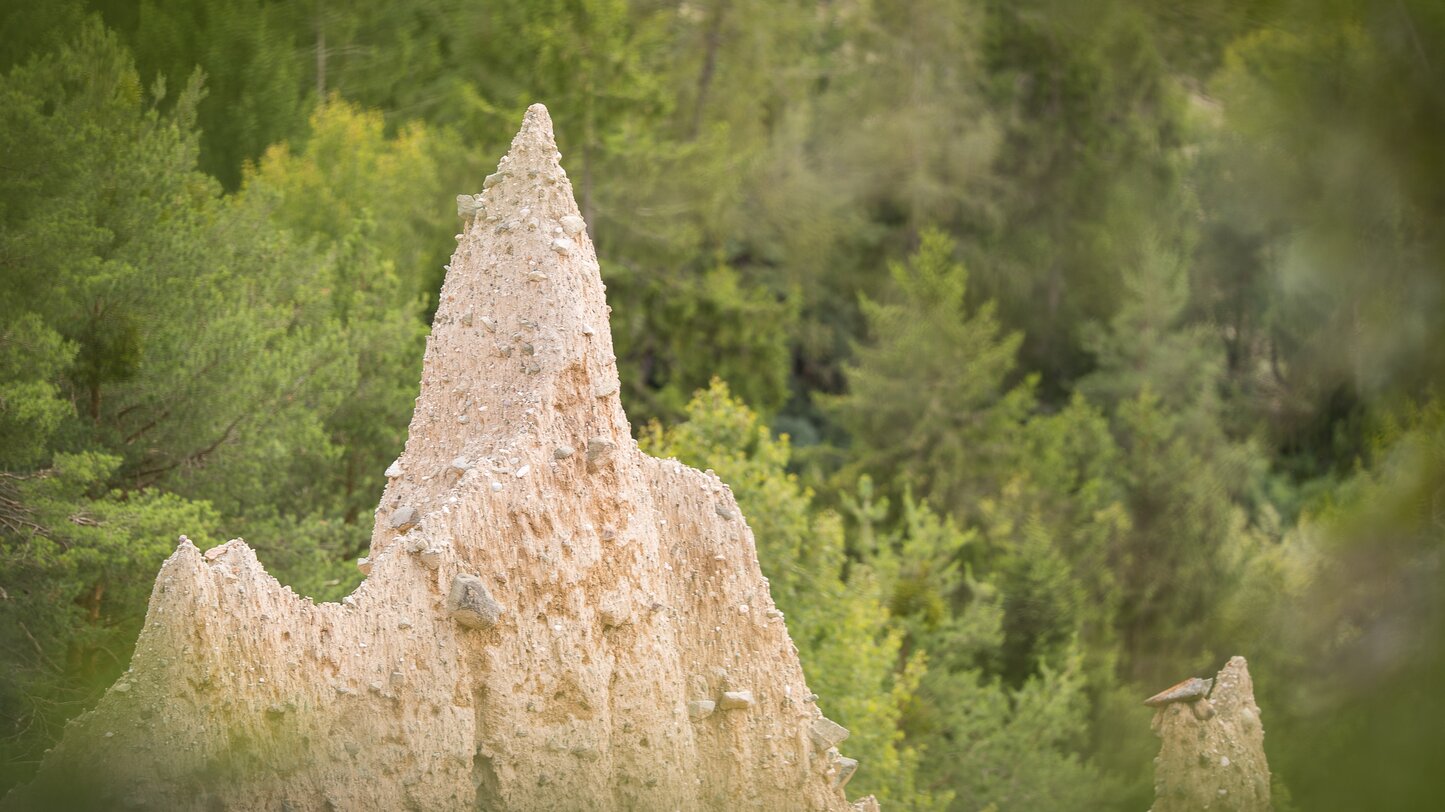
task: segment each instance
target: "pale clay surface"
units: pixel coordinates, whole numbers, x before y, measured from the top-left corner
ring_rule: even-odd
[[[795,651],[759,568],[753,538],[727,487],[713,475],[640,453],[621,407],[603,283],[543,106],[532,106],[508,154],[476,199],[444,283],[406,450],[394,466],[376,515],[366,581],[342,603],[314,604],[276,583],[240,539],[204,553],[184,539],[160,571],[130,671],[70,727],[31,788],[11,793],[6,808],[26,808],[28,793],[84,776],[119,808],[169,809],[843,810],[847,759],[813,741],[818,717]],[[464,583],[471,611],[447,605],[459,575],[477,577]]]
[[[1270,808],[1270,774],[1263,747],[1264,735],[1260,710],[1254,698],[1252,681],[1244,657],[1233,657],[1217,675],[1208,698],[1190,702],[1173,702],[1157,709],[1152,726],[1161,740],[1161,750],[1156,760],[1155,799],[1151,812],[1267,812]]]

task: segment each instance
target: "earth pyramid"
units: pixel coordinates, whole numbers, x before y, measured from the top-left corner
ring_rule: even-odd
[[[1156,709],[1152,727],[1161,740],[1160,754],[1155,759],[1155,801],[1150,812],[1194,812],[1202,809],[1217,812],[1269,812],[1271,805],[1271,776],[1263,746],[1262,712],[1255,701],[1252,681],[1245,658],[1236,655],[1212,679],[1191,678],[1145,701]]]
[[[274,581],[241,539],[202,552],[184,538],[158,575],[131,667],[92,711],[75,720],[33,783],[10,794],[4,807],[173,809],[848,810],[842,787],[858,765],[836,749],[848,732],[822,716],[757,560],[753,536],[727,486],[716,477],[639,451],[619,400],[619,380],[598,264],[543,106],[535,104],[482,193],[457,199],[466,221],[442,289],[405,452],[388,470],[361,586],[340,603],[314,603]]]

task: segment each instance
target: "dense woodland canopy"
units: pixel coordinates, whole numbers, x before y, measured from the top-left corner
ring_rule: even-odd
[[[1154,742],[1141,697],[1244,653],[1255,671],[1280,810],[1438,809],[1445,728],[1445,137],[1445,5],[1433,0],[1091,0],[783,0],[470,0],[151,0],[6,3],[0,21],[0,790],[26,777],[63,727],[126,667],[155,571],[181,531],[204,544],[244,535],[283,583],[331,600],[355,587],[385,469],[403,445],[434,299],[455,230],[453,195],[477,191],[531,101],[547,102],[608,282],[627,410],[646,449],[718,471],[737,493],[812,683],[864,765],[849,790],[878,793],[888,810],[1147,809]]]

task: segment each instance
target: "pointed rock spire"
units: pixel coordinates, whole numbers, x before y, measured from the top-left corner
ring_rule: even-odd
[[[849,809],[842,788],[857,764],[837,750],[845,732],[823,719],[758,563],[753,537],[728,489],[714,476],[639,452],[623,415],[598,264],[558,157],[546,109],[534,104],[496,174],[460,208],[472,216],[450,265],[425,359],[421,392],[404,454],[389,467],[362,586],[340,603],[314,604],[276,583],[239,539],[202,554],[185,540],[161,569],[130,672],[69,730],[34,784],[7,797],[9,808],[562,810]]]
[[[452,495],[458,478],[486,479],[486,487],[508,486],[522,468],[535,470],[555,459],[554,449],[633,446],[629,425],[619,399],[619,377],[608,324],[610,314],[596,256],[557,150],[550,117],[542,104],[531,105],[509,151],[472,201],[475,213],[463,232],[447,272],[426,353],[421,390],[411,424],[406,451],[394,467],[373,536],[372,556],[404,527],[396,523],[437,509]]]
[[[1161,752],[1155,760],[1156,767],[1154,812],[1189,812],[1206,809],[1240,812],[1267,812],[1270,808],[1270,774],[1263,747],[1263,729],[1246,661],[1237,655],[1212,679],[1191,678],[1145,701],[1157,709],[1152,726],[1161,740]]]

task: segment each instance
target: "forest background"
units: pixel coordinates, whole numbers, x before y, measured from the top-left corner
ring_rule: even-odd
[[[1438,809],[1445,747],[1445,399],[1445,5],[1431,0],[1088,0],[512,0],[7,2],[0,47],[0,791],[26,778],[61,732],[126,666],[157,567],[183,531],[203,546],[244,535],[279,579],[321,600],[353,589],[387,465],[402,449],[442,267],[454,245],[453,195],[478,191],[530,102],[547,103],[608,283],[626,408],[646,449],[716,470],[736,491],[813,686],[864,764],[849,790],[879,794],[888,810],[1147,809],[1154,747],[1143,696],[1243,653],[1255,672],[1279,810]]]

